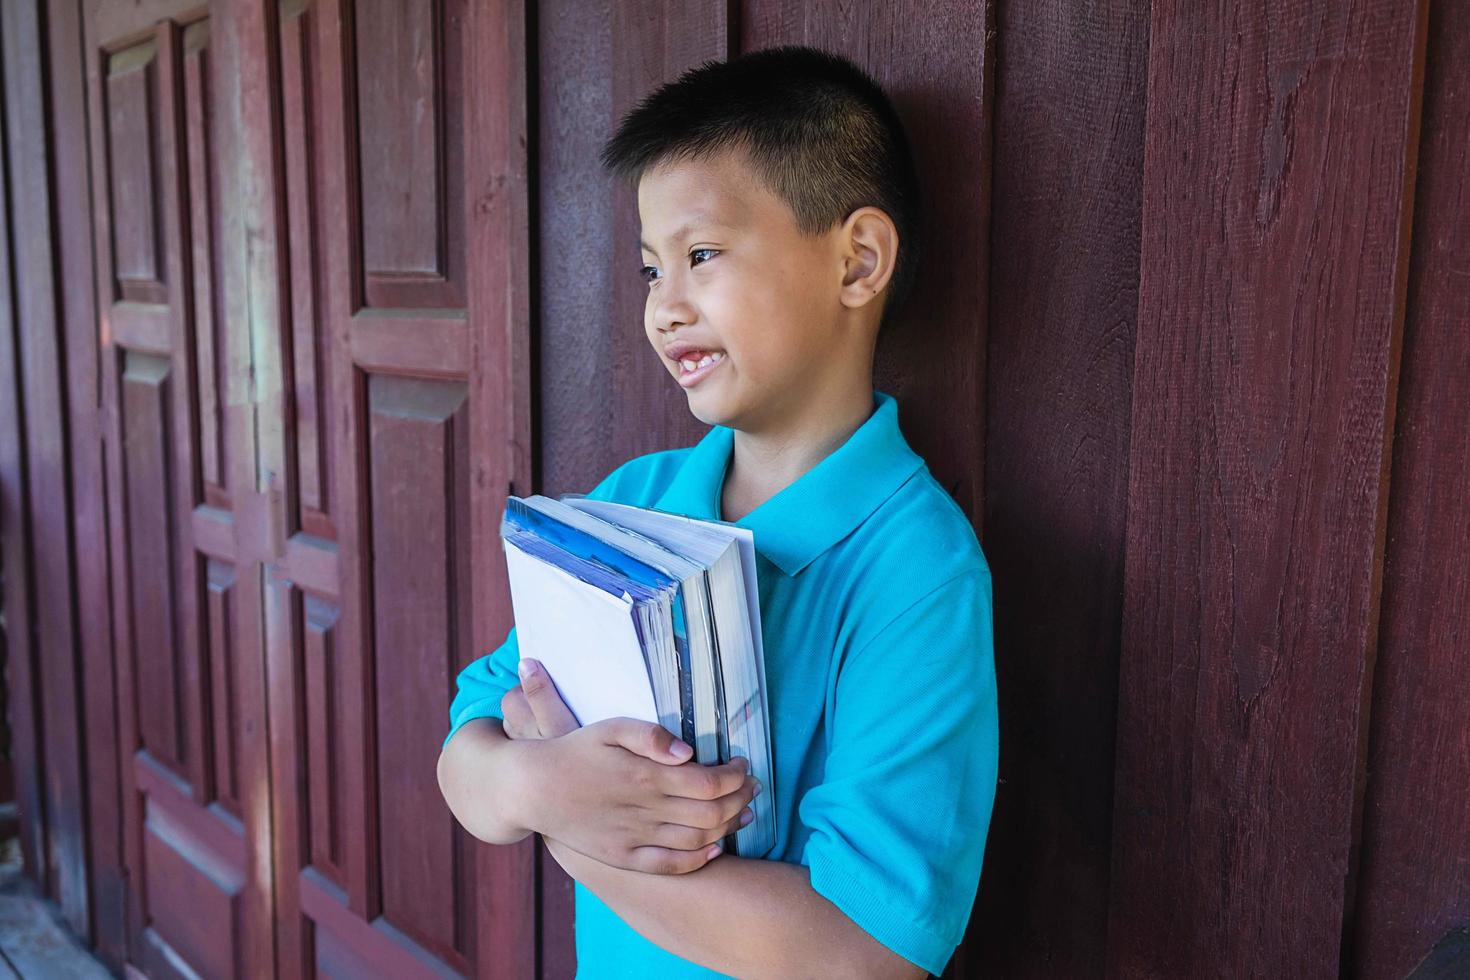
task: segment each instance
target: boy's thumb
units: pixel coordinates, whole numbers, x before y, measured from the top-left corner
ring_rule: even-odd
[[[522,690],[543,738],[553,738],[575,731],[579,726],[575,716],[565,704],[543,666],[536,660],[522,657],[518,666]]]

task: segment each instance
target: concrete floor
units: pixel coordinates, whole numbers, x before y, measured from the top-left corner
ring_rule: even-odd
[[[112,975],[70,932],[56,907],[41,895],[35,885],[23,875],[18,840],[11,838],[0,842],[0,980],[110,980]]]

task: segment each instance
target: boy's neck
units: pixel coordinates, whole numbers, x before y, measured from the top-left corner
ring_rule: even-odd
[[[732,455],[721,493],[721,519],[732,522],[739,520],[806,473],[843,444],[870,417],[875,407],[870,374],[861,384],[852,384],[835,393],[829,393],[814,402],[811,410],[801,413],[778,431],[751,432],[738,429],[734,431]]]

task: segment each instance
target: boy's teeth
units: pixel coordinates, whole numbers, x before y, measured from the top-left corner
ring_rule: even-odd
[[[706,355],[697,361],[690,359],[685,359],[680,361],[681,365],[686,372],[693,371],[723,359],[723,353],[719,352]]]

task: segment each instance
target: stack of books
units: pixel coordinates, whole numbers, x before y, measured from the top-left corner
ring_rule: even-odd
[[[612,717],[629,717],[660,724],[695,748],[692,764],[719,764],[743,756],[764,790],[751,804],[755,819],[724,842],[726,852],[745,857],[764,857],[775,844],[774,786],[753,535],[747,528],[565,493],[558,501],[541,495],[509,497],[501,525],[520,654],[543,662],[567,706],[583,726]]]

